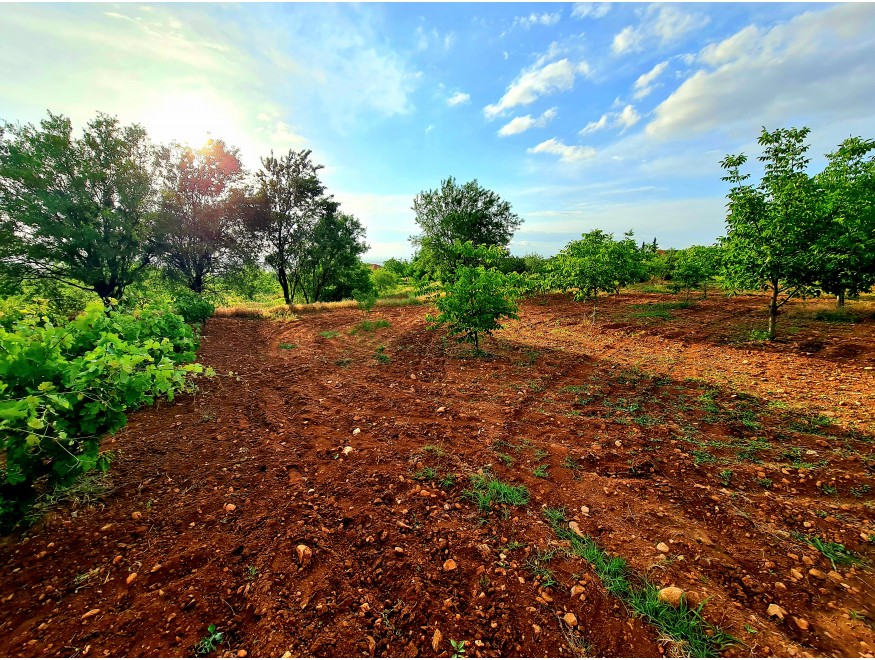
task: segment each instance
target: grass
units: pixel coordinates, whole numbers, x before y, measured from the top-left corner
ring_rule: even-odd
[[[208,626],[208,634],[199,641],[195,647],[196,653],[200,656],[206,655],[213,652],[217,647],[223,641],[224,633],[217,631],[216,627],[213,623]]]
[[[549,465],[544,464],[536,466],[532,471],[532,474],[537,477],[545,479],[550,479],[549,470]]]
[[[391,361],[391,357],[385,354],[385,346],[382,345],[377,347],[376,352],[375,350],[374,358],[377,362],[385,364]]]
[[[464,492],[463,496],[477,504],[479,511],[489,511],[496,505],[522,506],[528,504],[530,497],[530,493],[524,485],[512,486],[487,473],[478,473],[470,475],[471,488]]]
[[[335,363],[336,365],[341,367],[345,367],[352,363],[352,359],[350,358],[340,358],[342,359],[338,359]]]
[[[794,537],[801,541],[805,542],[816,549],[832,563],[834,570],[837,565],[860,565],[865,564],[863,560],[853,552],[847,549],[843,544],[832,542],[827,542],[815,536],[808,536],[801,534],[794,534]]]
[[[563,460],[561,466],[576,472],[581,469],[580,463],[577,460],[570,456],[566,456]]]
[[[112,484],[107,473],[96,472],[84,474],[69,486],[57,486],[52,490],[40,495],[26,515],[25,520],[30,524],[34,523],[47,513],[61,506],[70,506],[74,508],[91,505],[96,503],[111,490]]]
[[[512,466],[515,461],[515,459],[509,455],[501,452],[496,452],[497,456],[504,464],[508,466]]]
[[[727,469],[720,472],[718,476],[720,480],[720,482],[724,487],[728,487],[730,485],[733,475],[733,471],[728,469]]]
[[[373,332],[378,329],[383,328],[390,327],[391,323],[385,319],[379,319],[372,321],[366,319],[356,324],[348,333],[354,336],[360,332]]]
[[[714,455],[707,451],[703,450],[695,450],[690,453],[694,459],[694,464],[697,466],[708,463],[713,463],[717,461],[717,459]]]
[[[441,447],[436,445],[427,445],[422,448],[423,452],[431,453],[438,457],[442,457],[446,454],[445,450]]]
[[[426,481],[430,481],[436,479],[438,475],[437,471],[431,467],[423,467],[416,472],[413,477],[415,480]]]
[[[632,305],[631,306],[635,311],[630,315],[634,318],[650,319],[653,318],[673,321],[674,317],[671,313],[672,310],[689,308],[695,304],[690,301],[677,301],[679,302],[651,303]]]
[[[820,488],[821,492],[825,495],[838,495],[838,489],[834,485],[828,484],[822,484]]]
[[[338,337],[339,335],[340,334],[336,331],[332,330],[326,330],[328,331],[323,331],[319,333],[321,337],[328,339],[332,339]]]
[[[837,324],[851,324],[859,322],[862,317],[858,314],[845,309],[821,309],[814,313],[814,320]]]
[[[638,615],[657,628],[663,637],[671,641],[680,655],[695,657],[716,657],[727,647],[739,641],[719,628],[706,622],[701,615],[702,605],[692,609],[684,599],[678,609],[658,600],[659,587],[634,572],[622,558],[610,555],[602,549],[589,536],[580,536],[568,529],[564,510],[547,508],[543,513],[558,538],[571,542],[571,552],[589,562],[609,593],[617,597]]]
[[[289,350],[297,348],[297,345],[292,343],[279,343],[279,348],[283,350]]]
[[[536,551],[526,562],[525,566],[532,572],[533,576],[540,584],[542,588],[553,586],[558,584],[552,571],[547,565],[551,559],[555,556],[556,550],[543,551],[545,552]]]
[[[246,578],[251,581],[257,577],[258,573],[258,569],[255,565],[250,565],[246,567]]]
[[[456,474],[448,474],[437,482],[443,489],[448,490],[454,487],[456,482],[457,476]]]

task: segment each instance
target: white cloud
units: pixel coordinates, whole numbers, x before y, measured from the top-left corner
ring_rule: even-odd
[[[553,13],[544,13],[540,14],[532,13],[528,16],[518,17],[514,17],[513,26],[520,26],[526,29],[539,25],[546,26],[552,26],[558,23],[561,18],[561,14],[557,12]]]
[[[574,146],[565,144],[554,138],[552,138],[526,150],[529,153],[545,153],[559,156],[561,162],[570,163],[578,162],[592,158],[596,155],[596,151],[592,147],[581,145]]]
[[[433,131],[435,127],[433,124],[431,124],[427,126],[424,132],[427,134]]]
[[[875,34],[875,5],[864,3],[848,3],[802,14],[783,24],[762,30],[749,26],[720,43],[709,45],[700,52],[699,60],[703,65],[654,111],[655,118],[646,128],[646,135],[665,138],[693,135],[717,128],[745,127],[746,131],[756,132],[756,127],[784,125],[790,121],[838,123],[870,117],[875,98],[875,43],[870,35]]]
[[[465,93],[458,91],[451,96],[447,99],[447,105],[452,106],[450,107],[461,105],[470,102],[470,94]]]
[[[557,114],[557,108],[551,108],[543,113],[539,118],[533,118],[531,114],[520,117],[516,117],[502,127],[497,134],[503,137],[522,133],[532,128],[539,127],[545,127]]]
[[[634,97],[637,99],[645,98],[652,90],[654,81],[668,68],[668,61],[663,61],[654,66],[651,70],[638,77],[633,86],[634,90]]]
[[[576,18],[585,18],[590,17],[596,19],[604,17],[610,10],[611,6],[609,2],[579,2],[574,4],[571,15]]]
[[[673,6],[654,3],[648,6],[638,27],[628,26],[615,35],[612,44],[612,51],[616,54],[642,51],[649,44],[664,46],[677,42],[687,34],[706,25],[710,19],[703,14],[687,13]]]
[[[592,133],[611,127],[620,127],[624,130],[634,125],[640,120],[640,116],[632,105],[625,105],[620,112],[604,113],[599,120],[590,122],[582,129],[578,132],[581,136]]]
[[[563,59],[543,66],[537,66],[524,70],[508,88],[497,104],[487,105],[484,109],[485,116],[489,119],[495,118],[511,108],[532,103],[539,97],[557,92],[570,90],[573,86],[576,74],[588,75],[590,70],[588,64],[584,61],[574,64],[569,59]]]

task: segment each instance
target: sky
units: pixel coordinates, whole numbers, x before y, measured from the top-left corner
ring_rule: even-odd
[[[474,179],[509,202],[524,221],[510,245],[512,253],[552,255],[583,233],[597,228],[670,247],[713,243],[724,231],[726,185],[719,162],[726,154],[747,153],[756,176],[757,138],[762,128],[809,126],[813,169],[844,137],[875,135],[875,3],[591,3],[135,4],[0,4],[0,120],[36,123],[50,111],[68,116],[79,128],[99,111],[145,126],[154,142],[181,141],[198,146],[212,136],[237,147],[250,170],[267,154],[310,148],[330,192],[367,227],[368,261],[410,257],[409,237],[418,231],[411,208],[414,196],[453,175],[460,183]]]

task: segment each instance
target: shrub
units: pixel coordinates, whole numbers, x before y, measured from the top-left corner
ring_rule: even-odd
[[[174,307],[175,313],[181,316],[186,323],[195,323],[202,324],[215,313],[215,305],[202,295],[188,290],[181,290],[174,295],[175,302]]]

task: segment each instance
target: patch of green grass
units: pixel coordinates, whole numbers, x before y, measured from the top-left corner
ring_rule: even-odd
[[[760,452],[771,448],[771,444],[763,438],[754,438],[746,441],[739,446],[740,451],[737,455],[738,460],[755,463],[762,463],[762,460],[756,455]]]
[[[430,481],[436,479],[438,475],[436,470],[431,467],[423,467],[416,472],[413,477],[415,480],[426,481]]]
[[[448,490],[454,487],[456,482],[457,475],[452,473],[448,474],[438,481],[438,483],[443,489]]]
[[[566,518],[562,509],[545,509],[544,515],[557,537],[570,542],[572,553],[589,562],[609,593],[619,598],[638,615],[657,628],[663,636],[671,640],[680,654],[692,657],[716,657],[727,647],[739,641],[716,626],[708,623],[700,614],[704,604],[692,609],[684,599],[678,609],[658,600],[659,587],[651,583],[644,577],[635,573],[622,558],[610,555],[598,546],[594,540],[587,536],[580,536],[570,530],[565,523]]]
[[[855,487],[851,487],[849,491],[851,495],[857,498],[862,498],[871,491],[871,487],[867,484]]]
[[[505,465],[510,466],[515,462],[515,459],[509,455],[501,452],[496,452],[497,456]]]
[[[803,541],[816,549],[825,557],[830,560],[834,568],[838,565],[861,565],[865,562],[852,551],[847,549],[843,544],[824,541],[816,536],[809,536],[797,533],[792,535],[798,540]]]
[[[279,348],[283,350],[291,350],[297,348],[297,345],[292,343],[279,343]]]
[[[258,568],[253,565],[248,565],[245,570],[246,575],[246,579],[250,581],[254,580],[258,574]]]
[[[689,301],[680,301],[678,302],[670,302],[650,303],[631,305],[629,306],[634,310],[631,314],[632,318],[673,320],[674,316],[671,313],[672,310],[689,308],[694,304]]]
[[[534,456],[535,460],[541,460],[549,456],[549,452],[543,449],[538,449],[534,452]]]
[[[336,365],[342,367],[346,367],[353,362],[351,358],[340,358],[342,359],[338,359],[335,363]]]
[[[756,483],[764,488],[771,488],[773,485],[773,480],[769,478],[756,479]]]
[[[825,309],[816,311],[814,318],[816,320],[836,324],[851,324],[859,322],[862,319],[859,315],[846,309],[837,309],[831,310]]]
[[[558,584],[552,571],[547,565],[556,553],[555,549],[543,552],[537,551],[527,560],[525,565],[532,573],[534,578],[539,582],[541,587],[555,586]]]
[[[355,335],[361,332],[373,332],[378,329],[392,326],[391,323],[385,319],[378,319],[374,321],[364,320],[356,324],[349,332],[350,334]]]
[[[385,354],[385,346],[380,345],[382,346],[378,346],[373,357],[377,362],[382,363],[389,363],[391,360],[390,356]]]
[[[335,338],[339,336],[339,332],[332,330],[326,330],[328,331],[324,331],[320,332],[320,336],[324,338],[329,339]]]
[[[513,486],[502,481],[486,472],[470,475],[471,488],[464,492],[462,496],[476,503],[480,511],[489,511],[496,505],[524,506],[529,502],[530,494],[525,485]]]
[[[724,487],[728,487],[730,485],[733,475],[733,471],[728,469],[727,469],[720,472],[718,476],[719,476],[720,482]]]
[[[838,495],[838,489],[833,485],[824,483],[820,487],[820,491],[825,495]]]
[[[545,464],[536,466],[532,471],[532,474],[537,477],[545,479],[550,479],[549,470],[549,465]]]
[[[581,469],[580,463],[577,460],[570,456],[566,456],[563,460],[561,466],[576,472]]]
[[[756,329],[752,329],[749,334],[748,341],[769,341],[769,334],[767,330]]]
[[[441,447],[436,445],[427,445],[422,448],[423,452],[431,453],[438,457],[442,457],[446,454],[445,450]]]
[[[711,453],[707,451],[703,450],[693,450],[691,453],[694,459],[694,464],[697,466],[708,463],[713,463],[717,462],[717,458]]]
[[[199,641],[195,647],[196,653],[200,656],[206,655],[213,652],[217,647],[223,641],[224,633],[218,631],[214,624],[210,624],[208,627],[208,634]]]

